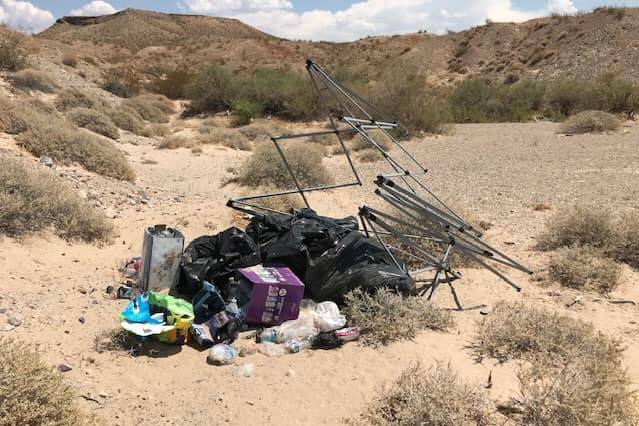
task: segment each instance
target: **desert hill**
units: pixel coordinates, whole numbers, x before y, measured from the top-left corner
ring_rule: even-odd
[[[366,78],[372,78],[398,61],[408,60],[419,65],[432,82],[457,81],[470,75],[483,75],[499,79],[515,74],[520,77],[539,79],[574,78],[592,78],[605,72],[615,72],[621,78],[639,81],[639,41],[635,38],[639,31],[639,8],[601,8],[589,13],[567,16],[552,16],[521,23],[488,23],[465,31],[443,35],[424,33],[384,37],[369,37],[346,43],[295,41],[273,37],[236,20],[203,16],[170,14],[130,9],[108,16],[88,18],[62,17],[50,28],[39,34],[39,38],[59,41],[76,47],[90,49],[96,55],[111,64],[133,63],[140,72],[157,65],[192,68],[215,61],[238,70],[262,67],[302,66],[305,58],[311,57],[327,65],[357,72]]]

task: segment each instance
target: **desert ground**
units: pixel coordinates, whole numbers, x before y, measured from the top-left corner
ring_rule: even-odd
[[[112,217],[118,231],[113,243],[101,246],[65,241],[47,233],[0,240],[0,312],[22,318],[21,326],[1,333],[32,343],[44,361],[54,367],[64,363],[73,368],[63,375],[77,389],[82,407],[113,425],[182,424],[186,425],[271,423],[304,425],[337,424],[359,412],[378,390],[416,360],[427,366],[449,362],[467,382],[483,385],[491,373],[493,385],[488,391],[494,401],[503,401],[517,393],[516,360],[501,364],[492,358],[477,362],[468,346],[481,315],[479,309],[453,313],[456,324],[449,333],[421,332],[416,339],[374,349],[354,342],[332,351],[308,351],[273,359],[258,353],[241,358],[232,366],[208,366],[205,353],[188,346],[176,347],[161,346],[158,350],[135,357],[121,351],[96,351],[95,336],[118,327],[117,315],[128,302],[111,298],[104,289],[121,281],[116,262],[123,257],[141,254],[143,226],[161,223],[177,226],[189,239],[223,230],[237,221],[236,213],[224,205],[229,197],[247,190],[225,182],[231,175],[228,167],[236,167],[251,154],[215,145],[202,145],[203,153],[193,154],[190,149],[158,150],[153,139],[124,134],[118,147],[125,151],[138,179],[133,184],[101,177],[76,166],[54,166],[56,172],[88,200],[99,200],[100,207]],[[519,294],[486,270],[463,269],[464,277],[455,284],[464,306],[486,304],[488,309],[500,300],[521,300],[594,323],[597,329],[624,341],[626,365],[634,382],[639,382],[639,343],[638,306],[633,303],[609,303],[616,300],[639,301],[639,273],[624,265],[621,285],[607,299],[594,293],[580,293],[543,280],[548,254],[535,250],[535,243],[550,215],[562,208],[582,204],[615,212],[639,208],[639,125],[628,121],[618,133],[569,136],[557,135],[557,124],[544,122],[517,124],[477,124],[455,125],[450,135],[418,138],[404,144],[430,169],[426,181],[434,192],[465,206],[472,215],[493,225],[485,234],[486,241],[507,252],[535,271],[532,276],[505,270],[523,289]],[[383,163],[356,163],[366,185],[312,196],[311,205],[322,214],[338,217],[357,213],[358,206],[376,203],[372,181]],[[348,178],[344,156],[332,156],[323,160],[337,180]],[[38,161],[19,150],[10,136],[0,136],[3,151]],[[442,308],[454,307],[447,289],[441,288],[435,303]],[[238,375],[238,367],[249,362],[255,366],[250,378]],[[535,205],[547,204],[550,210],[534,211]]]

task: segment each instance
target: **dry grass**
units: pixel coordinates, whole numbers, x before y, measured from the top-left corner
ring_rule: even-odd
[[[2,97],[0,100],[0,131],[12,134],[18,134],[27,130],[31,116],[33,112],[33,108],[28,102],[14,102]]]
[[[116,126],[123,130],[131,132],[138,135],[145,135],[146,131],[145,123],[140,115],[136,110],[125,106],[121,105],[116,108],[109,110],[108,115]]]
[[[375,399],[358,418],[350,420],[348,424],[380,426],[401,425],[405,426],[422,425],[445,426],[479,426],[492,424],[492,406],[486,394],[478,387],[465,383],[450,366],[439,365],[428,370],[417,364],[406,368],[390,388],[382,390]]]
[[[562,210],[550,217],[546,225],[546,229],[538,241],[537,247],[542,250],[551,250],[562,247],[581,246],[590,246],[596,249],[607,250],[614,246],[616,237],[612,216],[603,209],[596,209],[583,206],[576,206],[569,209]]]
[[[168,123],[170,120],[170,115],[174,113],[173,103],[167,98],[161,95],[142,95],[122,101],[122,105],[126,106],[134,110],[145,120],[154,123]]]
[[[247,137],[245,137],[239,130],[207,126],[203,125],[198,128],[199,135],[198,142],[202,144],[219,144],[237,150],[249,151],[253,149],[253,146]]]
[[[564,286],[582,290],[593,290],[606,295],[618,285],[621,272],[621,268],[614,260],[607,258],[601,256],[601,253],[589,247],[572,247],[559,249],[557,253],[551,257],[549,268],[549,276]]]
[[[108,241],[113,231],[112,225],[107,222],[104,215],[91,207],[63,183],[61,179],[48,170],[39,171],[20,161],[0,157],[0,233],[11,236],[18,236],[39,231],[51,226],[57,235],[68,240],[75,239],[100,242]]]
[[[15,87],[22,90],[34,90],[46,93],[54,93],[59,86],[57,82],[53,76],[47,72],[31,69],[25,69],[15,73],[10,76],[11,83]]]
[[[108,116],[98,111],[80,107],[81,108],[76,108],[67,113],[67,118],[73,123],[80,127],[85,128],[101,135],[114,139],[119,139],[119,132],[117,127]]]
[[[110,142],[81,129],[75,127],[61,117],[54,114],[37,114],[30,120],[28,130],[21,134],[16,138],[19,145],[23,147],[36,156],[47,155],[57,161],[65,163],[78,162],[88,170],[113,178],[132,181],[135,175],[123,153]]]
[[[170,149],[185,148],[189,148],[194,145],[193,141],[183,136],[177,135],[172,135],[164,138],[155,146],[159,149]]]
[[[362,162],[368,163],[382,161],[383,157],[379,150],[378,150],[374,148],[370,148],[372,149],[367,149],[360,151],[359,155],[356,157]]]
[[[258,137],[263,136],[269,137],[278,135],[283,133],[286,130],[276,122],[272,121],[254,121],[250,124],[242,127],[237,130],[249,140],[252,141],[256,140]]]
[[[249,159],[244,162],[239,170],[239,174],[235,181],[242,185],[251,187],[270,186],[281,188],[293,188],[294,183],[275,147],[271,143],[258,145]],[[324,151],[323,147],[312,144],[293,144],[283,149],[293,172],[300,185],[307,187],[333,183],[333,179],[323,164]]]
[[[612,114],[601,111],[583,111],[571,117],[563,123],[560,128],[560,133],[571,134],[598,133],[618,130],[621,124],[622,123]]]
[[[452,327],[454,322],[450,312],[439,309],[430,304],[423,298],[411,296],[405,297],[385,289],[379,289],[375,294],[371,295],[357,289],[346,295],[344,312],[351,324],[360,328],[362,342],[367,345],[375,346],[388,344],[396,341],[413,339],[420,331],[428,329],[439,331],[445,331]]]
[[[156,123],[152,123],[145,128],[142,134],[147,137],[166,137],[171,133],[171,129],[169,125]]]
[[[626,263],[635,268],[639,269],[639,211],[623,213],[617,221],[617,226],[616,228],[618,232],[617,244],[614,250],[614,255],[617,260]]]
[[[303,201],[297,193],[288,195],[265,198],[260,200],[254,200],[255,204],[273,210],[284,213],[288,213],[293,209],[299,209],[305,206],[304,205]],[[261,187],[256,192],[265,194],[278,192],[280,189],[273,187]]]
[[[67,111],[76,108],[86,108],[100,111],[104,111],[108,108],[105,100],[87,91],[83,91],[76,88],[70,88],[62,91],[57,95],[56,106],[59,111]]]
[[[120,352],[131,353],[131,349],[137,345],[135,337],[125,330],[118,328],[103,331],[96,335],[94,341],[94,348],[97,353],[112,352]]]
[[[97,419],[87,417],[79,408],[74,390],[65,382],[60,374],[55,372],[39,358],[38,354],[29,347],[16,341],[3,338],[0,343],[0,425],[98,425]]]

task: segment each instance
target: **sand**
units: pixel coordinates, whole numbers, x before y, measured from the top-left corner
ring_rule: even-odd
[[[162,152],[143,140],[138,145],[122,144],[138,176],[135,186],[94,176],[77,168],[59,168],[70,183],[112,214],[119,231],[114,243],[103,247],[63,241],[48,234],[31,236],[19,241],[6,238],[0,242],[0,307],[12,314],[20,314],[24,323],[10,332],[0,332],[33,343],[44,360],[53,366],[66,362],[73,368],[63,376],[78,389],[82,406],[112,425],[146,425],[169,424],[195,425],[268,423],[304,425],[335,424],[361,410],[383,384],[391,381],[408,365],[420,360],[423,364],[450,363],[468,382],[483,384],[492,370],[493,387],[487,392],[498,402],[517,394],[516,363],[498,364],[490,358],[478,364],[467,347],[480,314],[477,309],[453,313],[457,324],[450,333],[423,332],[414,340],[375,349],[352,343],[338,350],[305,352],[272,359],[258,353],[238,360],[236,365],[218,367],[207,365],[206,354],[191,347],[162,347],[157,353],[135,357],[119,352],[96,352],[93,339],[102,332],[118,328],[117,315],[127,302],[107,297],[105,287],[118,283],[117,259],[141,253],[142,227],[160,222],[180,227],[188,239],[220,231],[231,225],[236,215],[224,205],[228,197],[246,190],[221,183],[232,175],[227,171],[251,154],[208,145],[202,154],[194,156],[188,148]],[[558,209],[580,203],[615,212],[639,208],[639,126],[630,123],[615,135],[557,136],[555,123],[457,125],[453,134],[406,143],[429,168],[428,184],[439,194],[466,206],[471,214],[492,224],[485,238],[538,272],[546,268],[548,255],[532,248],[548,217]],[[493,305],[500,300],[521,300],[593,322],[599,330],[622,339],[627,348],[624,360],[634,381],[639,380],[639,330],[636,304],[610,304],[595,294],[585,294],[580,302],[568,308],[564,305],[580,294],[511,270],[509,276],[524,287],[520,294],[485,270],[463,270],[464,278],[455,285],[464,305]],[[361,204],[375,203],[371,183],[381,164],[359,164],[365,186],[311,197],[313,205],[322,215],[354,215]],[[622,283],[611,297],[639,301],[639,272],[624,267]],[[336,156],[325,160],[337,180],[347,179],[345,158]],[[445,308],[454,306],[448,292],[443,288],[435,302]],[[251,377],[239,377],[237,367],[248,362],[255,366]],[[532,211],[539,202],[551,206],[549,211]]]

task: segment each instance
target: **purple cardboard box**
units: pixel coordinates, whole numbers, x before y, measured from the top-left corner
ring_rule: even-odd
[[[265,267],[261,265],[251,267],[239,269],[240,278],[248,280],[253,286],[245,317],[245,322],[253,324],[278,325],[284,321],[298,319],[300,304],[304,294],[304,285],[290,269],[285,267]]]

